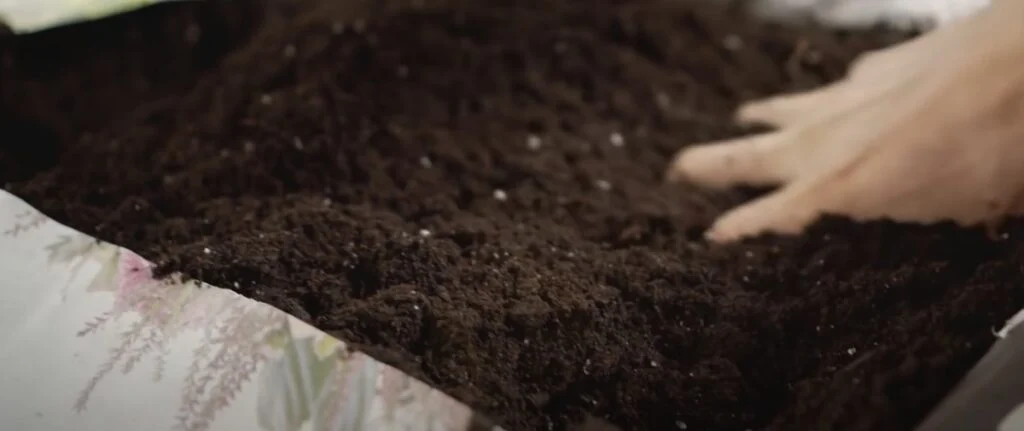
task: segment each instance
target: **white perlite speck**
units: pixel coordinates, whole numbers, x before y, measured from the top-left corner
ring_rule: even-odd
[[[537,150],[541,147],[542,143],[541,138],[535,135],[529,135],[527,139],[527,148],[531,150]]]
[[[609,141],[613,147],[622,147],[625,143],[624,137],[620,133],[616,132],[609,135]]]
[[[598,180],[596,181],[595,182],[595,186],[599,189],[603,191],[609,191],[611,188],[611,183],[605,180]]]
[[[664,109],[668,109],[671,104],[671,97],[667,94],[663,92],[658,92],[655,96],[655,101],[659,108]]]
[[[211,254],[212,252],[213,251],[209,248],[204,248],[203,251],[204,254]]]
[[[420,165],[425,168],[429,168],[432,167],[432,162],[428,157],[424,156],[419,159],[419,161]]]
[[[420,229],[419,231],[419,235],[422,237],[427,237],[431,236],[432,232],[430,230],[426,229]]]
[[[847,350],[847,352],[848,354],[852,356],[852,355],[856,354],[857,350],[857,349],[852,347]]]
[[[493,193],[493,197],[497,200],[499,201],[503,201],[507,200],[507,196],[506,192],[500,189],[496,189]]]
[[[743,45],[743,40],[738,36],[734,34],[730,34],[723,39],[723,46],[728,50],[732,51],[736,51],[742,49]]]

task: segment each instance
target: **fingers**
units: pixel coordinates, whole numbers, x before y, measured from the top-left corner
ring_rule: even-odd
[[[868,157],[851,159],[841,166],[810,178],[803,178],[767,195],[725,213],[704,233],[707,240],[718,243],[728,243],[763,234],[796,235],[825,213],[840,214],[861,222],[883,218],[906,222],[934,222],[947,219],[966,225],[993,218],[990,213],[1003,213],[1002,208],[986,208],[984,196],[976,192],[976,183],[955,163],[942,163],[953,168],[949,170],[936,169],[941,158],[935,160],[919,157],[907,157],[896,154],[874,154]],[[897,149],[901,153],[913,149]],[[960,197],[951,200],[950,195]]]
[[[763,124],[778,127],[786,127],[813,122],[821,118],[849,110],[888,92],[912,82],[923,72],[954,60],[936,62],[939,57],[966,54],[961,46],[968,39],[969,31],[975,31],[981,25],[976,23],[985,17],[972,17],[965,20],[957,21],[937,30],[890,47],[866,53],[856,60],[845,78],[821,88],[805,92],[783,95],[752,101],[742,105],[736,112],[736,121],[749,124]]]
[[[996,201],[988,195],[998,196],[998,182],[991,177],[1009,168],[999,169],[989,153],[980,150],[971,157],[962,157],[956,140],[946,140],[940,131],[913,127],[882,135],[869,140],[858,138],[861,142],[881,141],[898,142],[902,145],[866,145],[872,151],[836,152],[827,157],[817,158],[810,152],[856,147],[838,142],[828,145],[800,149],[799,154],[788,150],[792,157],[803,155],[817,167],[830,165],[818,170],[805,169],[800,177],[779,190],[727,212],[714,223],[704,235],[710,242],[724,243],[768,233],[787,235],[798,234],[825,213],[841,214],[859,222],[881,218],[907,222],[932,222],[947,219],[968,225],[1005,212],[1004,206],[985,205]]]
[[[873,96],[864,89],[849,81],[844,80],[818,89],[805,92],[771,97],[746,103],[740,106],[734,119],[741,124],[761,124],[779,127],[786,127],[812,123],[820,119],[857,105],[867,98]]]
[[[807,192],[802,187],[787,187],[731,210],[719,218],[705,233],[705,237],[708,241],[718,243],[727,243],[762,234],[771,233],[783,235],[793,235],[801,232],[821,215],[820,209],[814,205],[815,201],[808,198]]]
[[[767,233],[786,235],[798,234],[825,213],[840,214],[859,222],[884,219],[907,223],[931,223],[950,221],[966,227],[995,223],[1007,215],[1021,214],[1024,209],[1024,181],[1018,174],[1024,169],[1024,155],[1005,149],[1020,139],[1007,139],[1010,135],[989,136],[991,143],[974,141],[973,151],[963,152],[963,136],[939,130],[921,133],[915,128],[879,138],[905,143],[897,146],[873,146],[880,151],[851,159],[822,174],[800,179],[775,192],[725,213],[704,233],[707,240],[718,243],[728,243]]]
[[[723,243],[767,233],[798,234],[825,213],[845,215],[858,222],[885,218],[902,222],[928,223],[949,220],[965,226],[992,222],[1003,215],[1024,212],[1024,154],[1008,148],[1024,139],[1024,126],[1014,126],[1021,104],[1007,100],[1019,100],[1019,82],[1020,35],[1024,30],[1002,32],[997,41],[986,35],[993,27],[1010,26],[1015,21],[992,11],[958,22],[911,42],[864,57],[844,80],[817,90],[751,102],[737,110],[737,120],[784,126],[780,131],[683,149],[671,163],[668,174],[669,181],[688,180],[704,186],[723,188],[739,184],[760,185],[785,185],[781,189],[723,214],[704,234],[709,241]],[[986,107],[1009,112],[998,116],[982,112]],[[1024,0],[1013,0],[1022,9]]]
[[[783,146],[791,145],[799,140],[791,132],[774,132],[720,142],[698,145],[687,148],[679,152],[670,164],[666,177],[667,182],[677,182],[688,181],[710,188],[725,188],[740,184],[756,186],[771,186],[785,182],[796,175],[796,167],[779,158]]]
[[[776,96],[749,102],[741,105],[736,114],[736,121],[743,124],[763,124],[779,127],[787,127],[810,124],[827,117],[834,116],[870,102],[894,89],[904,86],[913,81],[934,56],[935,44],[916,39],[894,47],[867,54],[852,68],[848,77],[823,87],[805,92]]]
[[[865,151],[862,147],[872,142],[870,138],[899,117],[888,110],[900,108],[897,103],[882,109],[856,111],[849,115],[822,115],[810,123],[773,132],[718,142],[691,146],[680,151],[670,163],[666,175],[667,182],[689,181],[702,186],[721,189],[737,185],[764,186],[773,186],[787,183],[803,175],[808,175],[827,169]]]

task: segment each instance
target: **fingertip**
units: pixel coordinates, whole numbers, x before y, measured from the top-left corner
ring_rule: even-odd
[[[799,234],[815,219],[818,212],[809,202],[802,199],[799,194],[789,191],[779,191],[740,206],[720,216],[704,234],[706,241],[720,244],[736,242],[748,238],[763,234],[794,235]]]
[[[772,186],[789,181],[794,173],[791,164],[775,156],[784,143],[789,142],[790,136],[780,132],[773,132],[764,134],[711,143],[695,145],[680,151],[671,162],[666,177],[673,182],[685,180],[707,188],[722,189],[738,185],[765,186]]]
[[[748,215],[750,203],[737,208],[733,209],[720,217],[707,229],[704,235],[705,239],[710,243],[723,245],[737,242],[749,237],[757,235],[765,231],[770,229],[770,225],[766,223],[764,218]]]
[[[727,244],[735,241],[738,238],[725,234],[720,228],[712,227],[705,231],[704,236],[705,241],[714,244]]]
[[[685,149],[678,151],[669,164],[664,175],[664,181],[670,184],[684,182],[690,180],[687,167],[691,163],[689,160],[692,156],[693,148],[685,148]]]
[[[742,206],[726,213],[718,218],[704,233],[704,239],[708,242],[714,244],[726,244],[735,242],[741,239],[744,235],[745,229],[749,224],[742,222],[735,222],[737,211],[743,208]]]
[[[685,181],[711,188],[723,188],[731,185],[732,168],[735,163],[736,150],[726,144],[698,144],[680,151],[671,162],[666,178],[672,183]]]
[[[742,104],[734,113],[733,120],[740,125],[756,125],[779,126],[780,121],[775,114],[773,107],[775,98],[753,101]]]

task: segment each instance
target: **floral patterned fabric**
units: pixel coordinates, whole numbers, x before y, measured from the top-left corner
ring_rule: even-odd
[[[182,0],[0,0],[0,21],[17,33],[27,33],[76,22],[102,18],[162,2]]]
[[[0,327],[9,328],[0,338],[4,367],[0,374],[0,418],[18,430],[166,429],[195,431],[253,429],[269,431],[386,430],[458,431],[500,428],[482,422],[468,407],[393,368],[348,348],[344,343],[279,310],[219,288],[175,277],[157,280],[152,277],[152,264],[133,252],[98,240],[57,224],[8,193],[0,191],[0,278],[4,283]]]

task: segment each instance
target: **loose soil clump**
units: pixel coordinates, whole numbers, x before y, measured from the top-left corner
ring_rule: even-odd
[[[0,184],[63,223],[133,249],[162,266],[275,305],[454,395],[512,430],[565,429],[591,415],[634,430],[901,430],[915,425],[991,345],[994,329],[1023,305],[1021,223],[1012,223],[999,239],[946,225],[923,227],[826,219],[800,238],[764,238],[731,247],[708,247],[699,234],[721,212],[751,196],[748,191],[717,195],[660,182],[670,156],[686,144],[748,133],[732,125],[729,112],[742,100],[821,84],[841,75],[856,53],[883,46],[894,38],[781,28],[676,1],[615,2],[486,0],[378,2],[271,2],[233,6],[210,2],[163,5],[120,17],[18,38],[4,37],[0,54]]]

